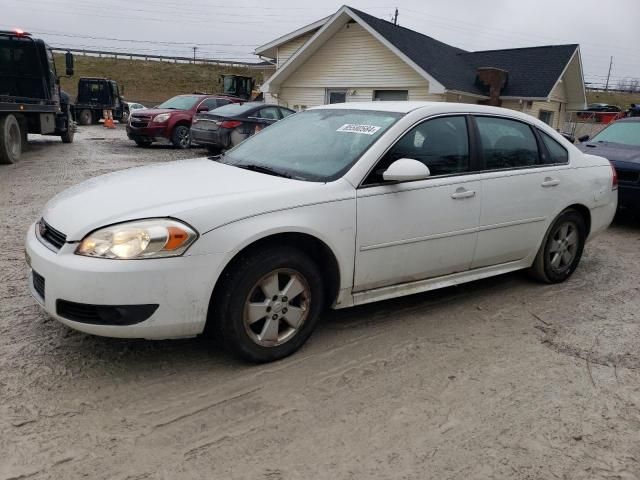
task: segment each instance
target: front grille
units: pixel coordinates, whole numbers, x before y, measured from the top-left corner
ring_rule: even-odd
[[[37,226],[40,237],[52,246],[58,251],[66,242],[66,235],[59,231],[55,229],[45,222],[42,218]]]
[[[640,179],[640,172],[636,171],[624,170],[617,169],[618,181],[625,183],[637,183]]]
[[[135,115],[131,116],[131,121],[130,123],[132,127],[139,128],[143,128],[148,126],[150,121],[151,121],[151,116],[139,115]]]
[[[42,299],[44,300],[45,296],[45,279],[35,271],[32,271],[33,285],[35,290]]]

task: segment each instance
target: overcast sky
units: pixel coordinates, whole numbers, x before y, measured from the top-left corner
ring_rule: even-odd
[[[342,5],[342,1],[322,0],[243,0],[237,1],[207,0],[0,0],[0,28],[19,28],[36,33],[54,46],[116,50],[128,52],[191,56],[196,45],[198,56],[222,59],[254,60],[253,49],[295,29],[333,13]],[[602,84],[606,79],[610,56],[614,56],[611,80],[613,86],[624,77],[640,78],[640,0],[396,0],[390,3],[379,0],[353,0],[348,4],[381,18],[390,19],[396,6],[399,10],[399,24],[455,46],[469,50],[480,50],[554,44],[580,43],[586,81]]]

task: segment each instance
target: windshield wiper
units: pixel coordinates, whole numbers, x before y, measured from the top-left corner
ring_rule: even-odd
[[[278,171],[266,166],[255,164],[236,164],[234,166],[256,172],[290,179],[293,177],[289,174],[284,172]]]

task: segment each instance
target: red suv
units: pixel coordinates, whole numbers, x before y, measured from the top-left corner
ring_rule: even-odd
[[[128,138],[135,141],[138,146],[145,147],[149,146],[152,142],[163,139],[169,140],[175,147],[183,149],[188,148],[191,142],[190,131],[192,120],[196,113],[212,110],[223,105],[242,102],[242,99],[232,97],[192,94],[194,95],[178,95],[151,109],[141,109],[131,113],[126,129]]]

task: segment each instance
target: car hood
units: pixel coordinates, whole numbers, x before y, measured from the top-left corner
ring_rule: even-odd
[[[137,116],[141,115],[148,116],[153,116],[164,113],[191,113],[191,110],[171,109],[149,108],[143,109],[134,109],[131,116]]]
[[[68,241],[79,241],[88,233],[100,227],[125,221],[157,217],[170,217],[185,221],[202,234],[224,224],[263,213],[306,204],[332,200],[341,191],[344,197],[344,189],[331,188],[328,184],[295,180],[254,172],[223,164],[206,158],[139,167],[116,172],[93,178],[61,192],[46,205],[43,214],[44,220],[54,228],[67,235]]]
[[[595,155],[601,156],[616,164],[622,163],[635,164],[640,169],[640,147],[634,147],[611,143],[595,143],[587,142],[577,145],[577,146],[582,152]]]

